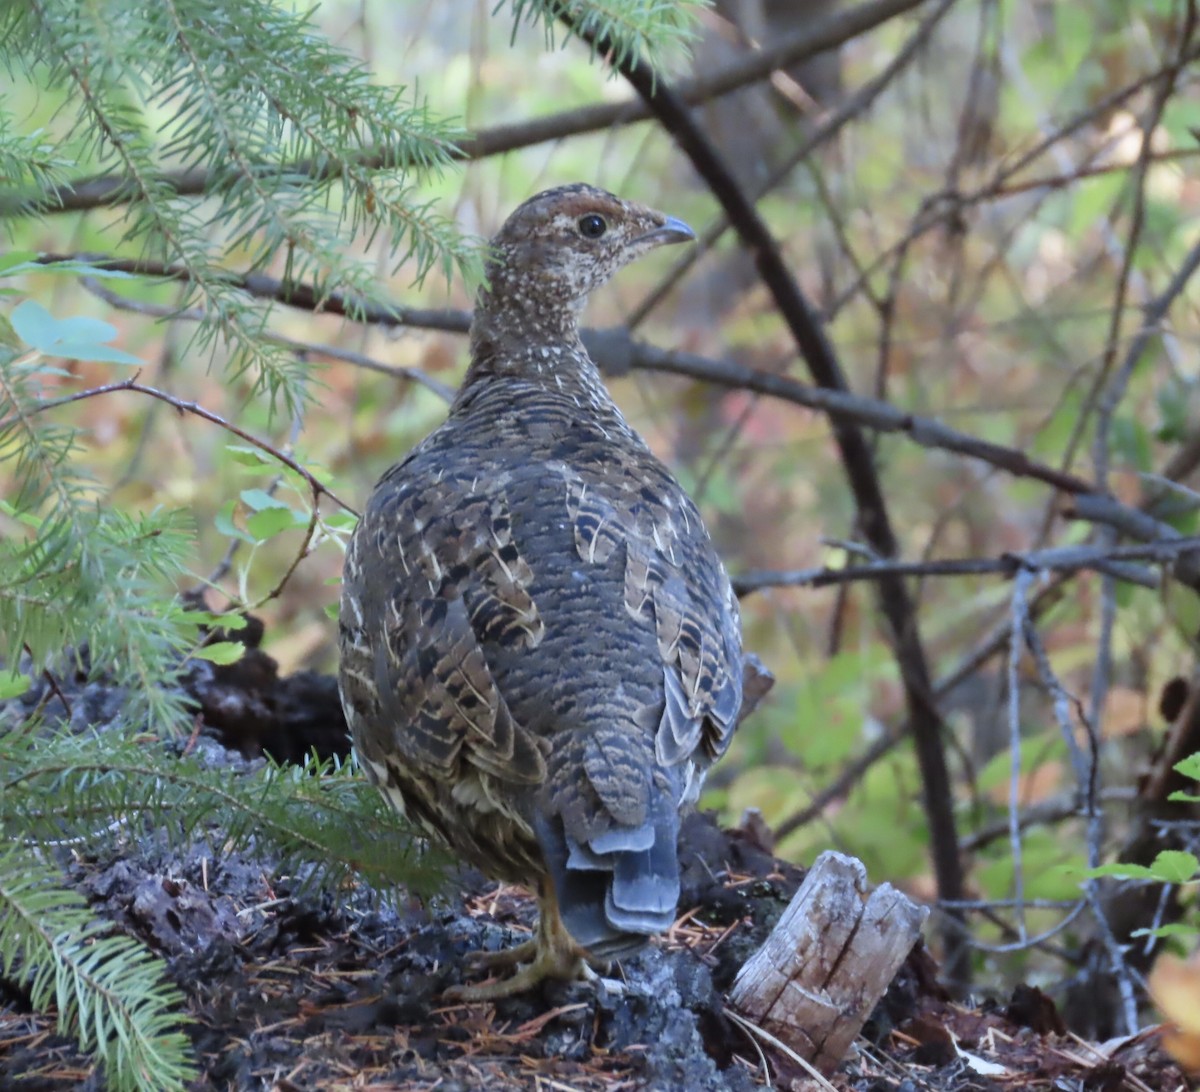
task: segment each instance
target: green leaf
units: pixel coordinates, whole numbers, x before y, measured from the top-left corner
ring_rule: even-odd
[[[1112,863],[1093,868],[1082,870],[1080,874],[1087,878],[1114,877],[1124,879],[1137,879],[1154,880],[1159,879],[1150,867],[1129,863]]]
[[[1154,874],[1165,883],[1178,884],[1187,883],[1195,879],[1200,869],[1200,859],[1188,852],[1172,850],[1164,850],[1158,854],[1151,868]]]
[[[188,610],[183,613],[187,620],[196,624],[212,627],[219,627],[231,631],[240,631],[246,627],[247,621],[244,615],[233,612],[222,614],[200,610]]]
[[[1131,932],[1131,937],[1179,938],[1194,941],[1200,933],[1200,926],[1194,923],[1187,923],[1179,922],[1164,925],[1153,929],[1138,929]]]
[[[254,545],[254,539],[248,534],[233,523],[232,517],[234,502],[230,500],[224,504],[214,517],[214,525],[218,532],[227,537],[236,539]]]
[[[1200,752],[1199,752],[1186,757],[1175,764],[1174,769],[1185,776],[1195,780],[1200,781]]]
[[[1200,870],[1200,861],[1193,854],[1181,851],[1166,850],[1159,853],[1150,867],[1131,863],[1117,862],[1082,871],[1082,875],[1092,878],[1111,877],[1126,879],[1140,879],[1176,885],[1191,882]]]
[[[261,489],[249,489],[241,492],[240,497],[245,504],[256,511],[262,511],[268,509],[288,508],[287,503]]]
[[[192,653],[193,658],[206,660],[219,665],[227,665],[235,663],[241,659],[246,650],[246,646],[239,642],[223,641],[206,645]]]
[[[227,445],[226,449],[231,455],[235,462],[247,466],[256,466],[271,465],[274,461],[266,453],[255,447],[246,445]]]
[[[285,506],[281,508],[268,508],[254,513],[246,519],[247,530],[260,542],[271,538],[285,530],[307,523],[307,517]]]
[[[324,518],[323,522],[327,529],[338,531],[348,531],[353,530],[358,521],[358,517],[344,510],[340,510]]]
[[[0,672],[0,701],[5,701],[19,696],[29,690],[32,682],[27,675],[17,672],[10,673]]]
[[[14,330],[26,343],[47,355],[79,360],[89,360],[138,365],[143,363],[140,359],[106,344],[117,336],[118,330],[109,323],[87,317],[57,319],[34,300],[25,300],[12,311],[11,320]]]
[[[36,301],[26,300],[12,312],[12,324],[17,333],[21,336],[25,343],[40,349],[55,342],[57,326],[52,316]]]

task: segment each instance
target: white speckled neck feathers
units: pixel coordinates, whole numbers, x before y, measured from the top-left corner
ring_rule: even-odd
[[[578,323],[590,292],[607,282],[621,267],[657,246],[692,237],[683,223],[590,186],[577,183],[541,193],[516,209],[492,241],[492,257],[487,266],[487,286],[479,293],[471,330],[471,364],[454,409],[472,402],[477,383],[502,376],[518,376],[552,389],[583,395],[590,404],[612,405],[597,370],[580,341]],[[591,237],[583,229],[600,231]]]

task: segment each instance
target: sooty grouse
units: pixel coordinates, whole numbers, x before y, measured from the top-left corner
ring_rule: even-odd
[[[340,610],[341,693],[359,761],[397,807],[492,878],[537,885],[541,915],[535,940],[482,961],[493,966],[529,964],[504,981],[452,991],[474,1001],[510,995],[549,978],[587,975],[586,965],[630,952],[672,924],[680,888],[676,845],[680,807],[695,800],[707,768],[727,747],[744,699],[739,607],[695,505],[619,413],[579,338],[577,320],[587,295],[627,263],[657,246],[695,238],[684,223],[587,185],[571,185],[541,193],[518,208],[499,231],[471,329],[471,363],[446,421],[380,480],[349,545]]]

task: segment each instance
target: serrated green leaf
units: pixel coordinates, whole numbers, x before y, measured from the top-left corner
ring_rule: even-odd
[[[1200,869],[1200,859],[1188,852],[1172,850],[1164,850],[1158,854],[1151,867],[1152,873],[1164,883],[1177,884],[1187,883],[1195,879]]]
[[[235,663],[241,659],[246,650],[246,646],[240,642],[224,641],[206,645],[192,653],[193,658],[206,660],[219,665],[227,665]]]

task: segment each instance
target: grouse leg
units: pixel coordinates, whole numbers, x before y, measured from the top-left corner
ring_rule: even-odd
[[[536,938],[501,952],[474,952],[467,956],[468,961],[494,970],[525,964],[510,977],[476,986],[455,986],[444,992],[447,999],[473,1002],[498,1000],[531,989],[547,979],[575,980],[594,978],[590,964],[595,962],[588,952],[572,938],[562,921],[554,888],[549,879],[539,881],[539,916]]]

